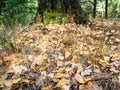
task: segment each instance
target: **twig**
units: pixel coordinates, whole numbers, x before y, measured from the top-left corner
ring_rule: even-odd
[[[120,73],[104,73],[102,74],[97,74],[89,76],[85,76],[84,79],[85,80],[87,80],[86,83],[90,81],[93,81],[104,80],[112,78],[113,76],[118,74]]]

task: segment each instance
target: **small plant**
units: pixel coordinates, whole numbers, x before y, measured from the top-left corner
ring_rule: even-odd
[[[54,11],[52,12],[46,13],[44,17],[44,25],[47,25],[51,23],[54,24],[52,23],[64,24],[68,23],[68,19],[66,14],[61,12]]]

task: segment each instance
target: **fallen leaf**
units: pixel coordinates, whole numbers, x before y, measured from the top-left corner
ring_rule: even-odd
[[[48,66],[52,65],[50,63],[46,65],[46,66],[39,69],[40,71],[44,71],[50,67]]]
[[[5,56],[4,59],[6,61],[15,60],[16,58],[16,54],[10,54],[9,56]]]
[[[120,39],[118,37],[117,39],[116,37],[115,42],[120,43]]]
[[[97,90],[93,88],[95,88],[95,84],[91,82],[88,82],[84,87],[84,89],[95,90]]]
[[[65,44],[69,43],[69,38],[70,37],[66,36],[64,37],[63,38],[62,43]]]
[[[94,63],[98,62],[99,59],[95,57],[93,57],[89,60],[93,63]]]
[[[28,58],[28,60],[32,62],[34,60],[35,56],[33,55],[29,55]]]
[[[67,84],[67,83],[66,79],[63,79],[59,80],[59,81],[56,86],[56,87],[60,87],[61,88]]]
[[[110,58],[109,56],[103,56],[104,60],[108,62],[109,62]]]
[[[119,80],[119,85],[120,83],[120,75],[118,76]]]
[[[13,83],[12,80],[5,80],[5,86],[9,87],[12,86]]]
[[[84,84],[85,83],[82,76],[80,76],[77,72],[74,77],[75,81],[79,83],[80,84]]]
[[[48,86],[41,89],[42,90],[52,90],[51,86]]]
[[[65,58],[67,58],[72,54],[70,50],[69,50],[65,52]]]
[[[19,79],[15,79],[11,82],[14,84],[20,83],[19,82],[23,79],[21,78],[17,78]]]
[[[98,69],[94,69],[93,72],[97,74],[101,74],[101,71]]]
[[[80,64],[78,67],[77,73],[81,73],[83,70],[83,68]]]
[[[85,83],[91,81],[93,79],[91,78],[84,78]]]
[[[0,65],[2,65],[3,64],[3,60],[1,58],[0,60]]]
[[[21,65],[17,65],[13,64],[14,65],[10,66],[7,72],[8,73],[21,74],[21,72],[29,70],[27,68]]]
[[[92,72],[92,70],[90,69],[88,69],[81,72],[82,77],[83,76],[86,76],[91,74]]]
[[[70,85],[64,85],[62,88],[62,90],[70,90]]]
[[[99,60],[98,63],[104,67],[108,66],[109,63],[108,62],[103,60]]]
[[[58,60],[57,63],[57,67],[62,66],[64,64],[63,61]]]
[[[69,74],[65,73],[64,73],[60,72],[62,73],[57,73],[55,76],[55,78],[69,78]]]
[[[29,83],[31,81],[27,79],[22,79],[22,82]]]
[[[72,62],[76,63],[80,62],[78,60],[78,58],[75,54],[72,59]]]

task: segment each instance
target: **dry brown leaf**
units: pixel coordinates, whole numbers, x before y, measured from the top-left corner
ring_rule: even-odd
[[[83,71],[83,68],[80,64],[78,67],[77,73],[79,73]]]
[[[29,70],[27,68],[21,65],[17,65],[13,64],[14,65],[10,66],[7,72],[8,73],[21,74],[21,72]]]
[[[3,60],[1,58],[0,60],[0,65],[2,65],[3,64]]]
[[[57,63],[57,67],[61,66],[65,63],[62,61],[58,60]]]
[[[48,86],[41,89],[42,90],[52,90],[52,87],[50,86]]]
[[[10,54],[9,56],[5,56],[4,59],[6,61],[11,61],[16,59],[16,54]]]
[[[55,76],[55,78],[69,78],[69,74],[65,73],[64,73],[60,72],[62,73],[57,73]]]
[[[95,57],[93,57],[89,60],[93,63],[95,63],[99,61],[99,59]]]
[[[84,84],[85,83],[82,76],[80,76],[77,72],[74,77],[75,81],[79,83],[80,84]]]
[[[86,89],[91,90],[97,90],[93,88],[95,88],[95,87],[94,83],[90,82],[88,82],[84,87],[84,89],[88,90]]]
[[[72,54],[71,50],[67,50],[65,53],[65,58],[67,58]]]

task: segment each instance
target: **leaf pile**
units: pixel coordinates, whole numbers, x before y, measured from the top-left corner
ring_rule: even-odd
[[[0,61],[0,72],[1,74],[0,79],[1,79],[0,83],[0,87],[5,89],[6,90],[103,90],[102,86],[98,86],[95,82],[96,81],[108,79],[112,78],[116,75],[119,75],[120,71],[120,25],[118,24],[105,21],[95,21],[90,24],[90,26],[86,25],[82,25],[70,24],[65,25],[51,24],[47,26],[46,27],[39,23],[24,29],[18,32],[16,36],[15,41],[16,46],[20,49],[20,52],[11,54],[8,54],[4,52],[2,53]],[[120,80],[116,81],[120,84]]]

